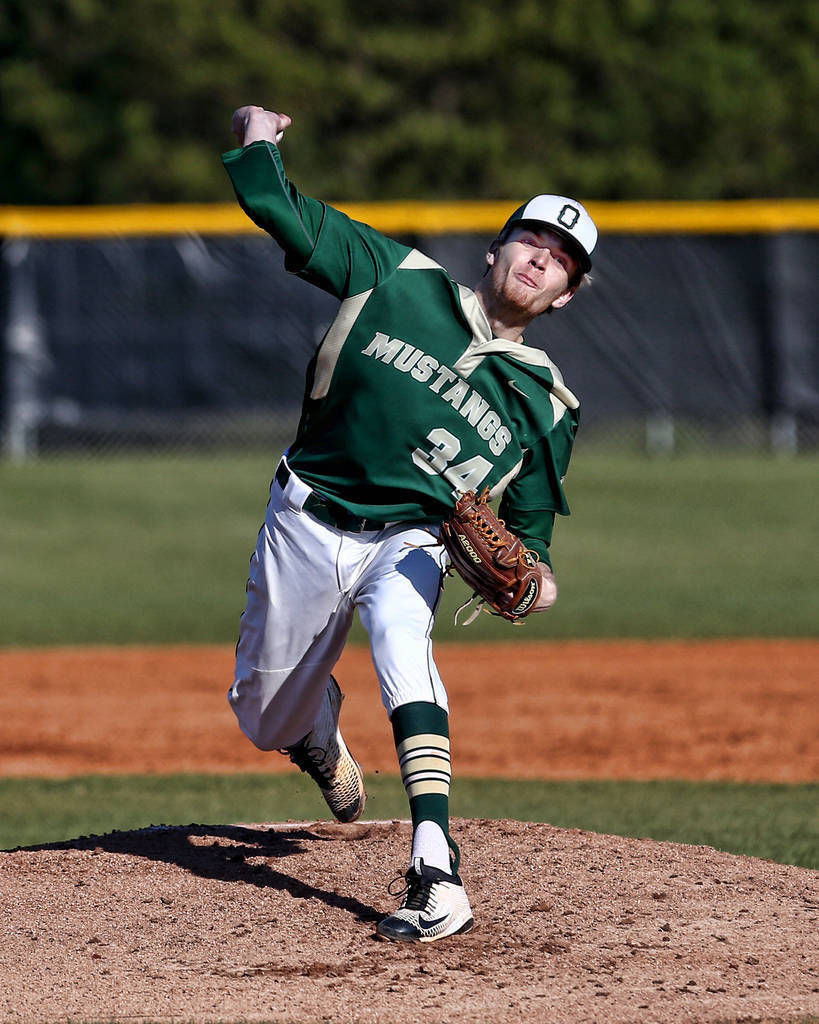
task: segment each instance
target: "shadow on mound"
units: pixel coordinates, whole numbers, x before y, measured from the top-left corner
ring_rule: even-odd
[[[372,923],[384,915],[373,907],[354,898],[308,884],[271,866],[270,861],[308,853],[312,844],[333,842],[339,839],[366,839],[386,827],[382,824],[347,826],[343,832],[331,823],[319,823],[312,825],[278,825],[274,826],[216,825],[152,826],[134,831],[114,831],[108,834],[84,836],[75,839],[20,848],[20,852],[57,851],[101,851],[157,861],[176,866],[199,877],[227,882],[243,882],[258,888],[282,891],[297,899],[319,899],[329,907],[349,912],[359,921]]]
[[[385,882],[407,855],[410,827],[402,822],[312,823],[163,826],[30,847],[0,854],[0,900],[5,912],[0,949],[0,1020],[22,1024],[35,1020],[257,1020],[305,1024],[321,1019],[329,1024],[433,1024],[456,1019],[464,1024],[599,1021],[603,1024],[800,1020],[819,1012],[819,969],[815,946],[819,896],[817,872],[700,847],[605,835],[529,822],[453,819],[453,834],[464,852],[463,874],[478,926],[470,933],[424,947],[376,942],[373,924],[390,907]]]

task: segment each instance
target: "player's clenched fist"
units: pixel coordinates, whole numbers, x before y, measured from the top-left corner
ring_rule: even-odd
[[[260,106],[247,105],[239,108],[234,112],[232,122],[232,130],[236,135],[240,146],[245,147],[256,141],[265,140],[277,144],[281,141],[285,129],[292,125],[292,120],[288,115],[267,110]]]

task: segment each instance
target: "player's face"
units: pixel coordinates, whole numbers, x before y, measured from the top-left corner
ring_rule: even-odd
[[[533,229],[521,227],[513,229],[503,244],[493,246],[487,257],[490,267],[488,278],[497,300],[533,318],[551,307],[559,308],[570,300],[577,286],[570,284],[579,274],[579,264],[561,237],[547,229]]]

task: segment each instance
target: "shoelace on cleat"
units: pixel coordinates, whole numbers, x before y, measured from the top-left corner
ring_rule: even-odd
[[[290,759],[300,770],[309,774],[320,786],[324,783],[323,788],[328,788],[332,783],[332,770],[326,763],[328,751],[322,747],[307,747],[283,748],[281,752],[288,755]]]
[[[430,898],[432,886],[436,883],[431,879],[425,879],[411,871],[404,876],[398,876],[388,885],[388,892],[397,898],[402,899],[402,909],[421,911],[425,909]],[[392,888],[396,882],[403,882],[403,888],[397,891]]]

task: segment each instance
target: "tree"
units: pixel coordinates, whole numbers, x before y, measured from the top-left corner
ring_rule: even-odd
[[[228,200],[229,193],[217,152],[231,147],[230,114],[240,103],[260,102],[286,110],[296,120],[287,140],[287,167],[305,191],[336,199],[516,197],[538,190],[568,191],[590,198],[716,198],[754,196],[809,196],[815,194],[818,8],[798,0],[723,0],[553,0],[546,10],[538,0],[511,0],[505,5],[476,4],[473,0],[372,0],[365,6],[350,0],[144,0],[114,5],[97,0],[7,0],[0,14],[0,86],[4,140],[0,169],[4,203],[100,203]]]

